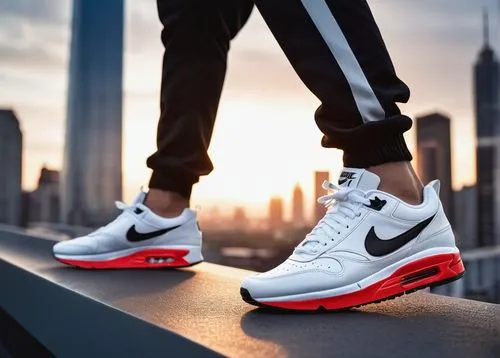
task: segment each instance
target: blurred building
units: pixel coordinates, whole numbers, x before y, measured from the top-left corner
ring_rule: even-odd
[[[124,12],[124,0],[74,0],[73,5],[71,46],[69,76],[66,137],[65,142],[64,165],[62,176],[62,218],[64,222],[74,225],[97,226],[109,220],[115,213],[114,200],[121,200],[122,192],[122,88],[123,66]]]
[[[249,222],[244,209],[243,207],[237,207],[234,209],[233,218],[233,224],[235,228],[239,229],[244,230],[248,229]]]
[[[454,202],[455,206],[454,215],[454,230],[458,247],[462,250],[475,248],[478,246],[477,227],[477,190],[475,186],[466,186],[454,193]]]
[[[292,202],[292,222],[293,226],[298,227],[302,227],[306,224],[304,214],[304,196],[301,187],[297,184],[294,189],[293,193]]]
[[[314,196],[315,200],[314,205],[314,211],[313,226],[325,215],[326,209],[322,204],[317,203],[317,199],[321,196],[325,195],[326,193],[325,189],[322,188],[322,185],[325,180],[329,180],[329,172],[319,171],[314,172],[315,178],[315,189]]]
[[[224,217],[222,216],[218,207],[211,207],[213,208],[204,209],[198,213],[198,222],[202,230],[203,231],[220,230],[227,227],[224,221]]]
[[[24,228],[28,227],[29,222],[30,218],[29,219],[31,207],[31,192],[29,191],[25,191],[23,190],[21,194],[21,205],[20,222],[20,226]]]
[[[432,288],[432,292],[439,294],[457,297],[461,297],[494,303],[500,303],[500,275],[498,275],[498,267],[500,267],[500,246],[495,247],[485,247],[462,251],[461,256],[466,269],[466,273],[463,278],[448,284],[439,286]]]
[[[283,215],[284,211],[283,209],[284,205],[282,199],[278,197],[273,197],[275,198],[271,198],[269,205],[269,222],[268,220],[269,229],[274,230],[282,228],[284,224],[284,220]]]
[[[450,118],[438,113],[434,113],[428,115],[416,118],[417,156],[417,171],[422,181],[426,184],[435,179],[439,179],[441,184],[440,197],[445,211],[450,221],[453,224],[454,212],[452,182],[451,159]]]
[[[46,167],[42,167],[40,174],[37,189],[32,192],[30,196],[30,205],[29,222],[41,222],[56,223],[60,222],[60,175],[59,171],[47,169]]]
[[[9,109],[0,109],[0,223],[19,226],[21,222],[22,181],[22,159],[23,137],[18,119],[13,111]]]
[[[499,63],[489,41],[488,18],[485,12],[484,21],[484,43],[474,68],[474,99],[476,123],[477,144],[476,159],[477,170],[478,218],[478,237],[480,246],[490,246],[495,244],[495,205],[498,201],[497,197],[499,193],[500,185],[498,158],[497,154],[499,113],[500,95],[499,91],[500,71]]]

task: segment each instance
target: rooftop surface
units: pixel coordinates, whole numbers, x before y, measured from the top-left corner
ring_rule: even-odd
[[[252,272],[206,263],[183,270],[140,270],[86,271],[63,266],[51,258],[52,240],[29,237],[20,232],[0,230],[0,264],[18,268],[53,286],[63,287],[75,294],[82,295],[108,308],[112,307],[168,332],[173,332],[219,354],[235,357],[359,357],[500,357],[500,306],[474,301],[443,297],[427,293],[417,293],[382,303],[339,313],[285,313],[258,309],[243,302],[239,294],[240,281]],[[0,268],[0,285],[7,283]],[[0,306],[13,302],[0,298]],[[8,294],[22,294],[20,290]],[[35,328],[32,333],[37,336]]]

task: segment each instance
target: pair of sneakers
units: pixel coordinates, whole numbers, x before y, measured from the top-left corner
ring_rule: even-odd
[[[430,182],[423,190],[423,202],[418,205],[409,205],[391,194],[378,190],[380,180],[378,176],[364,169],[345,168],[337,185],[326,181],[323,187],[331,192],[318,200],[328,208],[325,215],[298,246],[287,260],[272,270],[248,278],[243,281],[240,290],[243,300],[253,305],[295,310],[343,309],[380,301],[423,288],[449,282],[461,277],[465,271],[452,231],[439,199],[439,181]],[[122,213],[111,223],[86,236],[56,244],[53,250],[55,258],[63,263],[83,268],[136,268],[185,267],[202,262],[202,234],[198,226],[196,212],[186,208],[177,218],[161,218],[144,205],[145,194],[141,192],[131,205],[116,203]]]

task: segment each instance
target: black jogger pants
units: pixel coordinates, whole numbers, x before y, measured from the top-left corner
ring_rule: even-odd
[[[149,187],[177,192],[186,197],[190,196],[192,185],[214,168],[207,154],[225,75],[229,43],[249,18],[254,2],[297,73],[305,84],[320,100],[321,104],[315,115],[316,123],[324,135],[322,142],[323,147],[338,148],[344,150],[344,165],[351,167],[366,167],[390,162],[411,160],[411,155],[402,136],[411,126],[411,120],[400,112],[396,102],[406,102],[409,98],[409,89],[397,76],[383,40],[366,1],[361,0],[157,0],[159,16],[163,26],[162,39],[165,49],[161,88],[161,112],[157,137],[158,151],[148,158],[147,164],[153,171]]]

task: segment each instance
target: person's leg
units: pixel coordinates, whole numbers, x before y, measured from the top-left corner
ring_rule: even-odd
[[[383,40],[369,8],[365,0],[344,1],[340,0],[256,0],[256,5],[297,73],[308,87],[323,102],[316,113],[316,123],[324,134],[322,146],[342,149],[344,153],[344,163],[346,167],[367,168],[381,176],[381,189],[390,192],[411,203],[420,202],[422,185],[410,165],[411,155],[406,145],[402,134],[411,127],[411,120],[400,112],[396,102],[407,102],[410,94],[408,87],[398,78]]]
[[[158,131],[158,151],[149,158],[147,164],[153,171],[148,194],[141,192],[129,206],[118,202],[117,206],[122,212],[119,217],[107,225],[85,236],[58,243],[53,248],[54,257],[62,263],[83,268],[134,268],[185,267],[204,261],[201,250],[202,236],[195,211],[189,209],[189,198],[192,186],[200,175],[208,174],[212,168],[207,152],[226,70],[226,61],[229,43],[250,15],[253,5],[252,0],[158,0],[158,10],[164,27],[162,38],[165,48],[161,93],[161,113]]]
[[[395,102],[407,102],[410,90],[397,77],[381,36],[365,0],[256,0],[257,6],[300,77],[323,103],[316,113],[317,124],[324,134],[322,145],[343,149],[345,167],[336,185],[327,181],[322,187],[332,192],[318,199],[329,209],[286,261],[273,270],[244,280],[241,287],[242,298],[250,304],[298,310],[344,309],[381,301],[426,287],[447,283],[463,276],[464,269],[451,227],[439,199],[439,181],[433,181],[423,188],[410,165],[411,157],[402,134],[411,127],[411,120],[400,112]]]
[[[253,5],[252,0],[157,0],[159,16],[164,28],[162,32],[162,41],[165,48],[163,63],[161,89],[161,111],[157,135],[157,150],[147,161],[147,166],[154,170],[149,185],[150,189],[145,204],[160,216],[175,216],[188,206],[192,187],[198,180],[200,176],[208,174],[213,168],[207,152],[211,137],[225,75],[227,56],[231,40],[243,26],[252,11]]]

